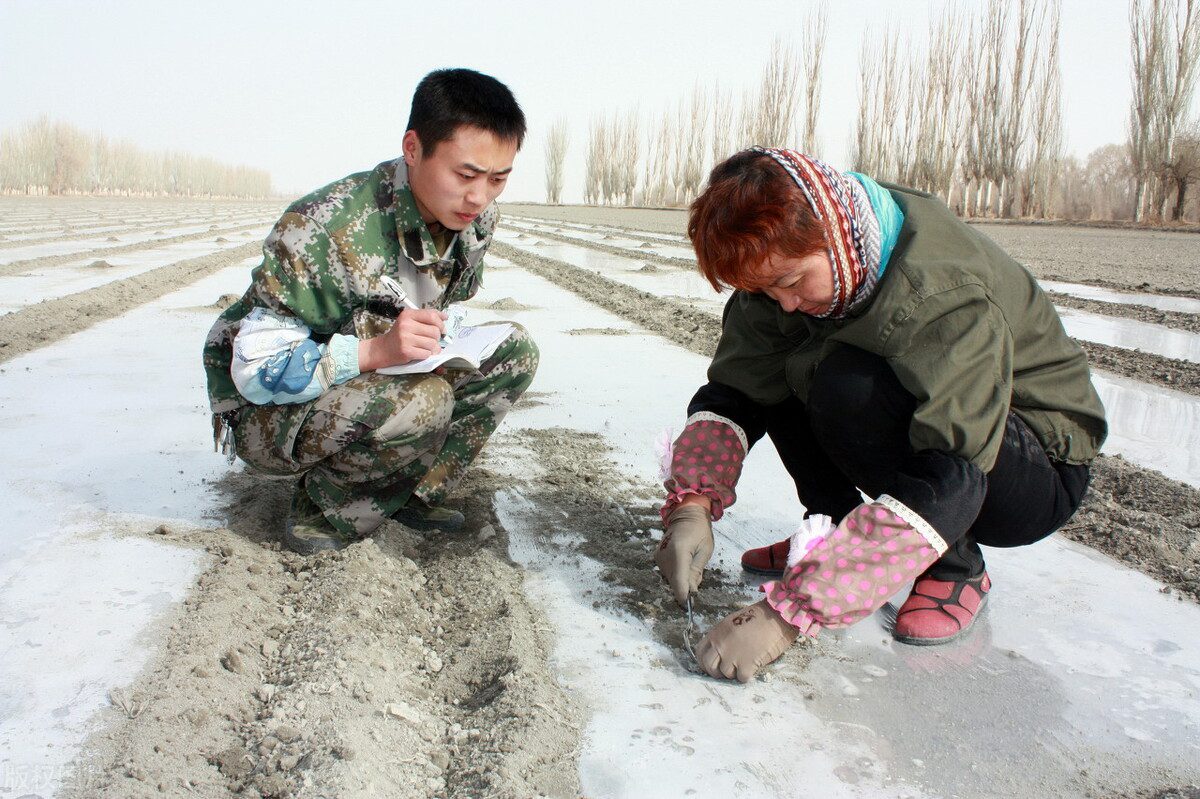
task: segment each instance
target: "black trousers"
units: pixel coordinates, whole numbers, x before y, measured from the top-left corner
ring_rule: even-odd
[[[747,435],[756,440],[764,431],[771,439],[796,486],[798,497],[809,513],[826,514],[836,522],[861,502],[859,490],[871,497],[890,492],[920,460],[909,443],[909,429],[917,400],[903,387],[882,358],[853,347],[842,347],[824,359],[815,373],[807,405],[794,398],[775,406],[737,409],[730,406],[730,388],[719,387],[708,395],[718,403],[700,401],[703,388],[689,411],[724,408],[729,419],[748,422]],[[917,508],[943,536],[951,548],[926,573],[939,579],[959,579],[976,576],[985,568],[981,546],[1018,547],[1043,539],[1067,521],[1081,503],[1089,478],[1089,467],[1051,460],[1027,425],[1010,410],[998,459],[984,481],[982,506],[976,499],[961,504],[979,512],[973,518],[953,519],[954,489],[939,499],[943,511],[932,514],[950,520],[943,525],[924,508]],[[932,463],[925,460],[919,468],[926,472],[970,466],[961,460],[944,456]],[[954,477],[944,483],[953,487]]]

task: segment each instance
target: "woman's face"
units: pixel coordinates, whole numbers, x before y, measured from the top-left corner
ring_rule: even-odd
[[[799,312],[811,315],[817,315],[829,309],[834,297],[834,288],[831,262],[827,253],[822,251],[801,257],[789,256],[776,256],[768,258],[758,272],[760,279],[748,288],[765,294],[777,302],[788,313]]]

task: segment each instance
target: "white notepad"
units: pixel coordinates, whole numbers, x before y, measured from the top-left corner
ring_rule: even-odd
[[[505,323],[477,326],[467,326],[459,328],[454,339],[437,354],[425,359],[404,364],[376,369],[378,373],[390,375],[418,374],[430,372],[439,367],[462,369],[478,369],[481,363],[494,353],[499,346],[514,330],[513,324]]]

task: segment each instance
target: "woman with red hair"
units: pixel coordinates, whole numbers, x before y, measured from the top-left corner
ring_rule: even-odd
[[[729,616],[706,634],[696,652],[701,665],[712,676],[749,680],[759,667],[778,658],[799,635],[852,624],[871,614],[911,582],[911,592],[900,608],[893,634],[900,642],[922,645],[946,643],[969,631],[991,589],[980,546],[1013,547],[1038,542],[1063,524],[1077,510],[1108,427],[1083,352],[1066,334],[1056,311],[1030,274],[983,234],[960,221],[934,196],[836,170],[814,158],[789,150],[752,148],[719,164],[690,210],[688,231],[702,272],[716,289],[735,289],[725,309],[721,339],[704,384],[690,402],[685,429],[673,444],[663,515],[665,533],[654,558],[681,605],[697,589],[713,547],[712,523],[735,501],[735,488],[747,450],[767,434],[793,479],[807,518],[793,538],[743,553],[744,569],[777,578],[761,586],[766,598]]]

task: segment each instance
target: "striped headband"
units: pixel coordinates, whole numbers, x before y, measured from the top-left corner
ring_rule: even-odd
[[[874,226],[874,240],[878,239],[878,223],[862,188],[854,178],[839,172],[823,161],[788,149],[753,147],[752,151],[768,155],[784,169],[804,194],[815,216],[822,224],[825,230],[833,276],[834,294],[830,309],[816,316],[823,318],[840,318],[873,293],[878,277],[879,247],[871,245],[871,231]],[[865,224],[868,228],[866,236],[863,229]]]

